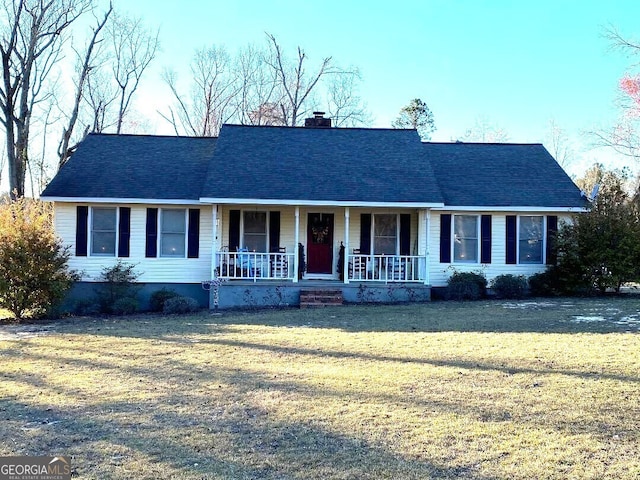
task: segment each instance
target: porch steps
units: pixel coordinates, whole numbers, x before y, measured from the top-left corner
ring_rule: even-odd
[[[343,305],[343,297],[342,290],[338,289],[301,289],[300,294],[300,308],[309,308],[330,306]]]

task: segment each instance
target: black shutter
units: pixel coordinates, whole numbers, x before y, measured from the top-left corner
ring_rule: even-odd
[[[88,206],[77,206],[76,213],[76,243],[75,256],[87,256],[88,234]]]
[[[280,245],[280,211],[271,211],[269,214],[269,252],[278,252]]]
[[[145,256],[148,258],[157,257],[157,247],[158,225],[158,208],[147,208],[146,229],[146,243]]]
[[[556,263],[557,259],[557,255],[555,247],[556,238],[558,227],[558,217],[554,215],[547,216],[546,248],[546,263],[552,265]]]
[[[506,215],[506,264],[517,264],[517,237],[516,239],[517,233],[517,217],[514,215]]]
[[[400,255],[410,255],[411,253],[410,236],[411,214],[400,214]]]
[[[371,230],[372,214],[361,214],[360,237],[360,254],[371,254]]]
[[[130,253],[130,219],[131,207],[120,207],[119,210],[118,241],[118,257],[129,257]]]
[[[229,223],[229,251],[236,251],[237,248],[240,247],[240,210],[230,210]]]
[[[200,209],[188,209],[188,222],[187,245],[187,258],[199,258],[199,242],[200,220]]]
[[[451,263],[451,230],[452,214],[440,214],[440,263]]]
[[[481,263],[487,264],[491,263],[492,259],[491,255],[492,241],[492,215],[481,215],[481,251],[480,255],[481,259]]]

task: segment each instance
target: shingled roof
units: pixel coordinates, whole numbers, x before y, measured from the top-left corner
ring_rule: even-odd
[[[305,204],[314,202],[368,204],[400,203],[441,204],[443,200],[430,165],[424,154],[420,140],[415,130],[316,128],[262,127],[225,125],[219,138],[214,159],[202,191],[201,197],[215,201],[258,199],[268,201]]]
[[[77,150],[50,183],[42,194],[43,197],[98,199],[151,199],[174,200],[199,200],[202,184],[213,155],[217,138],[132,135],[90,134],[80,145]]]
[[[88,136],[42,194],[44,198],[89,201],[134,201],[159,200],[225,203],[318,204],[422,206],[579,208],[586,205],[578,189],[542,145],[447,143],[421,143],[415,130],[267,127],[224,125],[219,138],[93,134]]]
[[[514,207],[552,207],[583,208],[586,203],[578,188],[548,152],[541,144],[495,144],[473,143],[424,143],[423,147],[431,164],[447,206]]]

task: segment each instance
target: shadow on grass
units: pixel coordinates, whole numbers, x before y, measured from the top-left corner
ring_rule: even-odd
[[[60,332],[144,338],[156,338],[214,332],[225,333],[226,329],[235,325],[249,325],[335,329],[351,332],[475,332],[500,333],[640,333],[640,295],[618,297],[530,299],[518,301],[492,300],[472,302],[443,301],[418,304],[392,305],[349,305],[316,309],[264,309],[217,311],[206,311],[188,315],[176,315],[144,314],[125,317],[72,317],[50,322],[36,322],[30,328],[51,328]],[[4,326],[7,332],[12,328]]]
[[[351,332],[463,332],[508,333],[603,333],[640,332],[640,298],[634,296],[623,298],[591,299],[583,298],[557,299],[533,299],[522,301],[506,301],[496,300],[472,302],[435,302],[423,304],[393,305],[355,305],[314,310],[273,312],[268,311],[240,314],[229,313],[222,316],[220,322],[226,324],[236,323],[241,324],[294,327],[333,328]]]
[[[354,436],[335,433],[313,424],[271,419],[268,411],[248,404],[214,405],[195,414],[180,413],[184,406],[184,397],[169,397],[155,405],[127,402],[108,402],[92,405],[90,411],[79,409],[71,412],[7,398],[0,400],[1,431],[9,452],[15,455],[72,455],[73,476],[107,479],[114,478],[212,478],[231,479],[334,478],[456,478],[463,476],[480,480],[489,478],[474,474],[474,465],[449,468],[406,458]]]
[[[640,382],[640,377],[596,372],[585,372],[557,369],[541,369],[510,366],[502,364],[484,363],[473,361],[451,360],[438,360],[409,357],[400,357],[381,355],[375,355],[357,352],[329,350],[325,348],[311,349],[299,347],[279,346],[251,342],[222,339],[202,340],[203,343],[208,343],[243,348],[261,350],[281,354],[292,355],[324,357],[340,359],[354,359],[381,362],[392,362],[414,364],[425,364],[438,367],[449,367],[467,370],[498,371],[510,375],[519,374],[554,375],[562,375],[587,379],[605,379],[629,382]]]
[[[114,372],[125,374],[133,390],[137,384],[140,390],[156,389],[154,385],[174,385],[182,387],[168,394],[159,391],[160,399],[153,400],[162,412],[167,408],[182,410],[189,404],[206,407],[203,413],[209,413],[207,407],[212,398],[200,393],[191,393],[190,389],[201,389],[219,385],[231,386],[237,398],[251,397],[256,391],[277,391],[287,394],[298,394],[317,404],[323,404],[325,400],[353,401],[366,404],[373,402],[396,405],[406,409],[418,408],[429,412],[462,415],[481,422],[494,422],[515,421],[523,428],[552,429],[567,435],[583,433],[608,441],[613,432],[627,436],[636,436],[637,425],[612,417],[596,422],[583,422],[579,416],[551,422],[546,412],[534,415],[518,407],[510,411],[503,406],[474,400],[474,396],[462,398],[423,398],[412,394],[413,384],[406,386],[407,391],[400,394],[379,393],[374,381],[367,391],[334,389],[325,385],[321,388],[305,382],[265,373],[215,365],[213,369],[166,356],[156,362],[146,362],[144,366],[121,365],[104,361],[79,359],[64,354],[54,355],[23,351],[19,356],[24,360],[75,368],[79,371],[90,369],[98,382],[110,382]],[[337,351],[266,345],[255,343],[219,339],[199,342],[205,345],[217,345],[273,353],[291,358],[291,363],[297,363],[296,356],[377,362],[393,362],[411,364],[421,364],[465,370],[496,371],[506,375],[531,374],[543,380],[545,375],[563,375],[580,379],[605,380],[638,383],[640,378],[636,377],[602,373],[596,374],[566,370],[523,368],[487,363],[433,360],[418,358],[407,358]],[[76,398],[81,403],[91,401],[86,392],[71,384],[64,386],[51,383],[45,375],[33,373],[26,375],[18,372],[3,375],[4,379],[29,386],[34,391],[48,390],[48,395]],[[117,414],[119,410],[114,405],[136,409],[135,404],[116,402],[103,404],[97,409]],[[180,416],[164,424],[170,428],[176,424],[181,425]],[[234,406],[242,410],[250,407],[250,403],[243,402]],[[206,417],[202,424],[190,417],[190,425],[207,425]],[[142,416],[148,408],[143,406],[139,409]],[[0,412],[4,411],[2,401],[0,401]],[[229,407],[223,402],[223,410]],[[355,437],[353,442],[362,443]],[[310,364],[306,358],[303,363]]]

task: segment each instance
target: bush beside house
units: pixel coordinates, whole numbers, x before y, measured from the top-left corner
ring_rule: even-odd
[[[0,204],[0,307],[8,310],[18,319],[28,316],[37,317],[49,313],[63,298],[77,277],[75,273],[70,271],[67,264],[70,254],[55,235],[52,223],[52,206],[36,200],[23,198],[14,200],[6,198]]]

